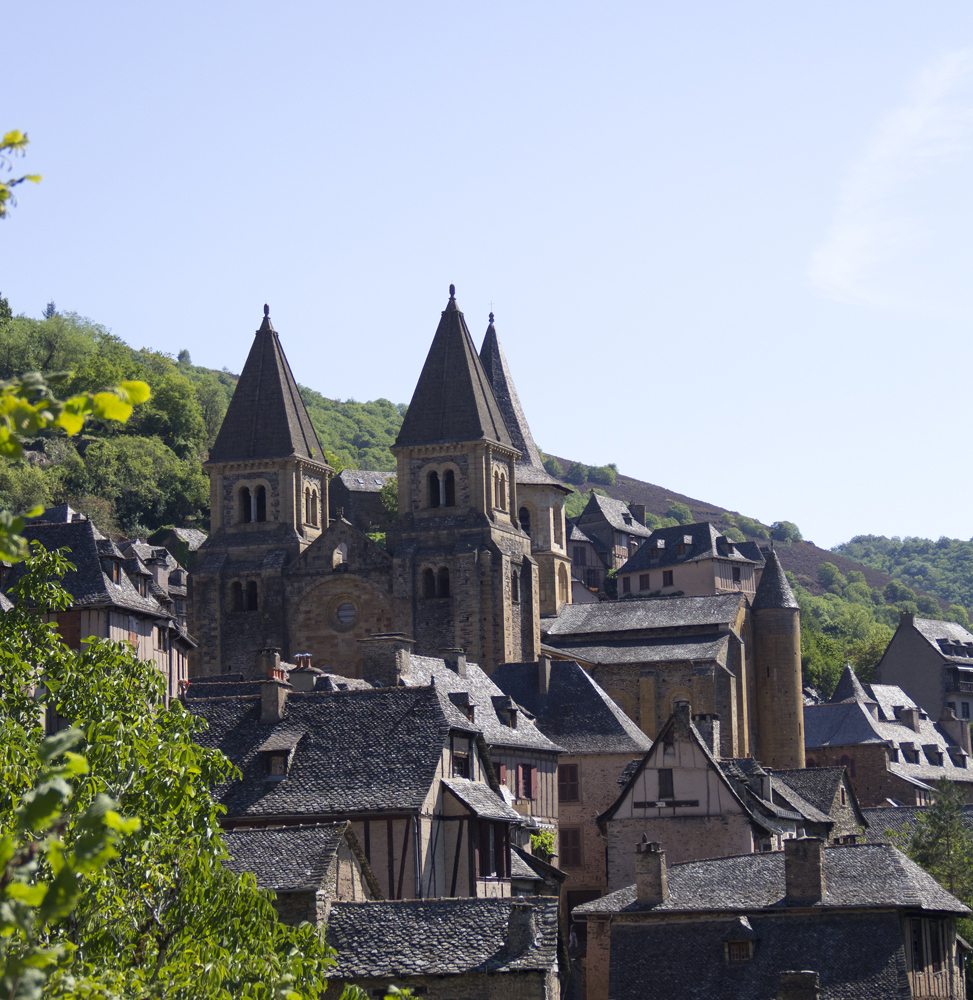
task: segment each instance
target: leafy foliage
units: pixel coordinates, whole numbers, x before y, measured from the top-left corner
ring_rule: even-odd
[[[12,171],[12,159],[25,153],[29,140],[27,134],[17,130],[13,130],[6,133],[0,141],[0,172],[5,171],[9,175]],[[13,194],[13,188],[25,182],[39,183],[42,179],[40,175],[34,174],[25,174],[18,177],[8,177],[4,180],[0,178],[0,218],[6,217],[11,206],[16,204],[16,200]]]
[[[344,402],[329,399],[314,391],[302,386],[300,391],[312,423],[322,444],[343,468],[386,471],[395,469],[395,461],[389,449],[394,442],[402,423],[407,407],[403,404],[396,405],[385,399],[362,403],[352,400]]]
[[[672,501],[666,512],[666,518],[674,520],[677,524],[690,524],[694,523],[694,517],[689,507],[684,503]]]
[[[531,847],[534,854],[543,859],[550,861],[557,853],[556,843],[553,831],[549,830],[542,830],[535,834],[531,834]]]
[[[802,541],[802,535],[799,528],[793,522],[785,521],[776,521],[771,525],[770,530],[771,537],[777,541],[789,543]]]

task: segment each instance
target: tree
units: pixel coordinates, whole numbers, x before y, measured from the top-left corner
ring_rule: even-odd
[[[58,315],[58,314],[55,302],[51,299],[46,305],[43,312],[43,318],[48,320],[53,318]]]
[[[567,482],[580,485],[589,481],[589,468],[582,463],[576,462],[572,462],[564,474],[564,477]]]
[[[613,464],[608,466],[592,467],[588,469],[588,477],[589,481],[607,485],[614,485],[617,475],[617,469]]]
[[[685,503],[671,501],[666,513],[667,518],[674,518],[680,524],[690,524],[694,523],[694,518],[691,510]]]
[[[398,485],[396,476],[391,476],[386,481],[379,492],[380,503],[389,521],[394,522],[398,517]]]
[[[564,475],[563,467],[556,457],[552,456],[544,456],[543,461],[543,465],[546,471],[551,475],[557,478],[562,478]]]
[[[191,357],[188,349],[181,349],[177,355],[177,362],[181,365],[191,365]]]
[[[778,541],[789,543],[802,541],[802,535],[797,525],[792,522],[786,521],[776,521],[771,525],[770,532],[772,538]]]
[[[818,564],[817,577],[819,581],[824,587],[828,588],[834,585],[841,587],[845,586],[847,582],[836,565],[830,562],[826,561]]]
[[[16,129],[5,134],[0,142],[0,171],[4,168],[8,174],[12,172],[12,158],[24,155],[29,141],[28,135]],[[0,218],[6,217],[11,206],[16,204],[16,199],[13,194],[13,188],[27,181],[38,184],[42,179],[40,175],[34,174],[26,174],[19,177],[0,180]]]

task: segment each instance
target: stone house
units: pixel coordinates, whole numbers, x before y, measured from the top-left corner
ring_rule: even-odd
[[[709,521],[686,525],[656,529],[618,571],[618,596],[649,594],[655,596],[679,593],[696,596],[724,593],[742,593],[753,601],[765,560],[756,543],[750,542],[737,543],[722,534]]]
[[[376,525],[385,526],[389,516],[382,506],[380,498],[381,491],[388,481],[395,476],[395,472],[345,469],[329,481],[329,515],[331,521],[342,518],[348,521],[362,532],[366,532]]]
[[[227,868],[237,873],[249,872],[255,876],[258,887],[273,891],[276,896],[274,904],[281,922],[296,925],[304,921],[323,927],[327,922],[331,903],[335,901],[360,901],[383,898],[374,875],[348,821],[331,823],[285,826],[238,827],[224,832],[223,837],[229,856],[225,863]]]
[[[197,741],[224,752],[242,773],[214,792],[226,811],[223,827],[291,826],[348,821],[385,899],[451,896],[510,896],[511,844],[524,817],[504,801],[481,729],[437,686],[368,689],[349,681],[343,691],[327,675],[319,689],[318,678],[306,672],[290,681],[274,655],[266,679],[247,682],[238,676],[195,679],[185,692],[185,708],[209,722]]]
[[[130,548],[125,551],[101,533],[87,517],[65,505],[49,509],[26,525],[24,535],[30,541],[38,541],[48,550],[68,548],[68,558],[76,568],[65,575],[62,585],[73,597],[71,609],[44,617],[48,621],[56,621],[61,639],[72,649],[80,649],[82,641],[90,636],[128,643],[139,658],[152,662],[166,679],[168,697],[177,697],[181,683],[188,678],[188,657],[195,643],[179,622],[169,590],[156,582],[156,568],[149,568]],[[25,570],[22,563],[3,571],[3,589],[8,591]]]
[[[805,706],[806,767],[846,766],[860,803],[867,808],[893,803],[906,806],[927,805],[935,799],[935,782],[943,777],[963,785],[973,799],[973,769],[970,765],[970,731],[968,723],[957,719],[947,707],[936,723],[900,687],[883,684],[862,685],[848,665],[829,703]]]
[[[583,512],[573,521],[584,534],[595,543],[593,552],[587,554],[597,556],[602,566],[602,580],[609,570],[619,570],[652,534],[652,530],[645,526],[645,504],[628,504],[610,497],[602,496],[592,491]]]
[[[368,996],[384,996],[389,986],[407,987],[426,1000],[493,1000],[500,996],[514,1000],[559,1000],[561,994],[559,974],[557,900],[537,898],[528,901],[505,899],[460,899],[332,904],[326,939],[336,951],[336,965],[329,973],[330,982],[324,997],[331,1000],[340,996],[346,982],[361,987]]]
[[[643,755],[653,743],[576,662],[541,657],[537,663],[503,663],[490,678],[531,715],[538,729],[564,749],[558,765],[558,867],[567,873],[562,899],[565,914],[578,904],[606,893],[605,839],[594,819],[616,798],[615,780],[620,771],[637,756]]]
[[[696,1000],[701,997],[821,1000],[938,997],[966,1000],[962,951],[968,947],[956,933],[956,920],[971,911],[896,848],[886,844],[825,847],[820,839],[786,840],[785,851],[667,865],[661,844],[645,842],[638,845],[635,883],[576,909],[573,916],[589,923],[587,958],[587,1000]]]
[[[186,570],[164,546],[155,546],[136,538],[122,541],[118,545],[125,559],[124,567],[129,576],[149,574],[148,591],[174,618],[182,632],[188,629],[188,615],[187,592],[188,574]]]
[[[898,626],[876,669],[878,683],[899,687],[933,718],[938,719],[946,707],[969,725],[973,703],[973,634],[957,623],[921,618],[912,613],[902,612]]]
[[[172,557],[183,567],[188,571],[192,569],[195,563],[195,555],[200,546],[206,541],[207,533],[200,529],[176,527],[165,529],[161,529],[150,536],[149,541],[151,545],[165,547]]]
[[[588,590],[603,591],[604,581],[609,567],[608,548],[596,534],[589,535],[571,519],[568,525],[568,537],[572,563],[573,578]]]

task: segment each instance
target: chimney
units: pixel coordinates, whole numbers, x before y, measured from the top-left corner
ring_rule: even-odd
[[[538,661],[538,694],[545,695],[549,694],[551,671],[551,660],[550,656],[543,654],[539,654]]]
[[[509,955],[520,955],[533,945],[536,933],[532,905],[524,900],[524,896],[520,896],[511,904],[508,922],[506,945]]]
[[[719,714],[705,713],[693,716],[693,721],[703,741],[712,754],[717,757],[721,756],[720,743],[720,718]]]
[[[780,985],[775,1000],[819,1000],[819,977],[816,971],[782,971],[780,975]]]
[[[785,902],[789,905],[811,905],[822,901],[825,890],[825,880],[823,866],[823,852],[824,842],[818,838],[802,838],[784,840]]]
[[[665,853],[660,843],[648,841],[647,835],[643,834],[642,841],[636,845],[636,875],[637,903],[648,905],[657,905],[665,902],[668,898],[667,873]]]
[[[259,652],[257,659],[257,675],[268,678],[276,678],[280,680],[286,680],[286,673],[281,666],[280,648],[276,647],[266,647]]]
[[[645,526],[646,508],[646,504],[633,503],[628,504],[628,508],[633,517],[640,525]]]
[[[900,626],[914,627],[915,619],[915,613],[903,611],[900,614]]]
[[[467,674],[467,664],[465,650],[460,647],[448,647],[439,650],[446,666],[462,678],[466,678]]]
[[[968,756],[973,752],[971,748],[971,729],[968,721],[957,719],[953,710],[946,705],[938,721],[937,726],[955,745],[965,751]]]
[[[282,721],[285,713],[288,693],[290,686],[286,681],[274,677],[261,681],[261,724],[275,724]]]
[[[920,709],[912,707],[903,707],[899,715],[899,722],[917,733],[920,731]]]
[[[690,738],[691,706],[689,701],[684,700],[675,702],[673,709],[673,715],[675,719],[674,732],[675,736],[678,740],[688,742]]]
[[[378,687],[398,687],[401,678],[411,674],[410,660],[412,647],[415,643],[403,633],[373,633],[368,638],[359,640],[362,645],[363,662],[362,677]]]

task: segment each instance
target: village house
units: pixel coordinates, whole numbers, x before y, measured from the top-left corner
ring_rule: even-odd
[[[327,929],[327,941],[336,951],[336,965],[329,973],[329,986],[323,997],[336,1000],[347,983],[361,987],[369,997],[384,997],[390,985],[409,989],[425,1000],[495,1000],[499,995],[513,1000],[557,1000],[561,997],[558,946],[557,899],[458,899],[332,904]]]
[[[573,581],[588,591],[592,599],[586,599],[583,603],[595,603],[598,599],[598,592],[603,590],[607,569],[607,547],[594,535],[589,536],[572,519],[568,521],[568,540],[572,563]],[[576,585],[573,593],[577,593],[578,588]]]
[[[124,568],[130,578],[137,575],[144,576],[146,569],[149,573],[148,590],[152,597],[173,616],[181,630],[186,631],[188,624],[187,589],[188,573],[164,546],[155,546],[136,538],[119,542],[119,547],[125,559]]]
[[[970,726],[946,707],[936,723],[898,686],[883,684],[862,685],[849,664],[828,704],[805,706],[806,767],[846,766],[861,805],[867,808],[892,804],[919,806],[934,802],[936,781],[942,778],[961,784],[973,801],[973,769],[970,765]]]
[[[765,560],[755,542],[735,542],[721,533],[709,522],[700,523],[657,529],[618,570],[618,596],[635,595],[665,596],[679,593],[697,596],[724,593],[742,593],[753,601]]]
[[[538,729],[564,749],[558,765],[558,791],[557,866],[569,876],[563,886],[564,917],[576,905],[604,894],[607,890],[604,838],[594,818],[608,807],[616,796],[615,780],[626,764],[652,747],[652,742],[576,662],[541,657],[537,663],[510,663],[501,665],[490,678],[532,717]]]
[[[609,571],[619,570],[651,535],[652,531],[645,526],[645,504],[628,504],[592,491],[582,513],[572,521],[586,538],[578,540],[577,554],[572,541],[572,558],[575,574],[582,580],[579,570],[583,571],[586,585],[593,586],[597,574],[598,586],[603,589],[604,578]],[[598,559],[593,565],[591,559]],[[589,574],[588,569],[596,572]]]
[[[912,613],[902,612],[898,627],[876,668],[876,677],[880,684],[898,686],[932,718],[939,719],[946,707],[969,725],[973,700],[973,635],[958,623],[921,618]]]
[[[575,909],[573,917],[589,923],[586,969],[587,1000],[696,1000],[700,997],[795,1000],[938,997],[965,1000],[964,953],[968,947],[957,934],[956,920],[971,911],[911,860],[889,844],[826,846],[819,838],[787,839],[784,851],[713,859],[668,866],[662,844],[645,840],[637,846],[635,883]]]
[[[344,469],[329,481],[329,515],[331,520],[346,519],[362,532],[374,531],[376,526],[384,526],[388,520],[388,515],[381,503],[381,490],[395,476],[395,472]]]

